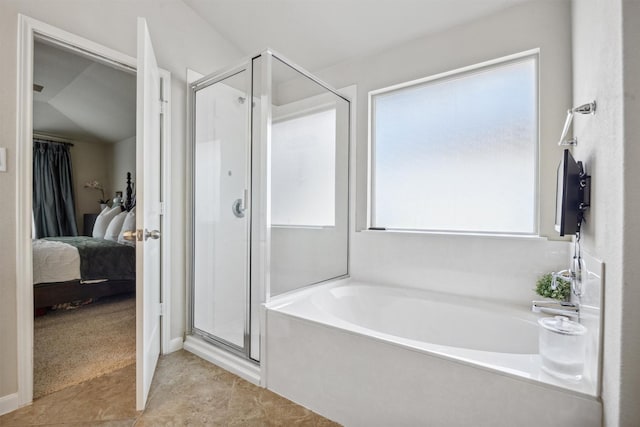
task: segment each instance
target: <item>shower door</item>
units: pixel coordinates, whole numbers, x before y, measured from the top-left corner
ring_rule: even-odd
[[[349,168],[350,102],[345,97],[268,49],[247,60],[240,66],[204,77],[190,84],[190,108],[192,192],[190,236],[192,240],[190,317],[188,331],[187,343],[200,338],[254,362],[259,362],[261,341],[260,305],[273,296],[348,275],[349,199]]]
[[[193,273],[191,325],[193,333],[247,357],[250,345],[249,328],[250,316],[248,304],[250,293],[249,288],[250,172],[250,151],[249,128],[251,102],[248,93],[251,72],[244,66],[217,76],[203,78],[192,85],[193,165]]]

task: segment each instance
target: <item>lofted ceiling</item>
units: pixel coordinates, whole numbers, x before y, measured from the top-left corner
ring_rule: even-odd
[[[136,116],[136,79],[135,75],[101,64],[71,52],[36,41],[34,52],[34,84],[42,86],[42,92],[33,91],[33,124],[34,132],[55,136],[77,141],[96,141],[114,143],[135,136]]]
[[[274,49],[308,70],[316,71],[355,57],[370,55],[393,47],[405,42],[486,16],[511,6],[531,0],[182,0],[246,55],[254,54],[267,47]]]

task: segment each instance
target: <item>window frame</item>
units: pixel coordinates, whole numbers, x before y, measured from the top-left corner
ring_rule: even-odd
[[[471,235],[534,237],[540,236],[540,115],[540,49],[536,48],[510,55],[444,72],[429,76],[400,83],[374,90],[368,92],[367,137],[367,178],[366,230],[436,234]],[[521,62],[526,60],[533,60],[535,69],[534,86],[536,104],[534,110],[536,115],[535,132],[533,202],[533,229],[529,232],[472,231],[464,230],[419,229],[376,227],[375,222],[375,156],[375,115],[374,98],[379,95],[386,94],[431,82],[443,82],[474,74],[512,63]]]

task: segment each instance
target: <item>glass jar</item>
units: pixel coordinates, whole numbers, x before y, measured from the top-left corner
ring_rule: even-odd
[[[586,334],[587,328],[580,324],[564,316],[554,316],[537,320],[540,326],[539,333],[539,350],[543,371],[561,379],[579,381],[582,377],[585,362]]]

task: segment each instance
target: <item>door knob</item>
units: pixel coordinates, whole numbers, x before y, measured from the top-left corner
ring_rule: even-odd
[[[146,229],[144,231],[144,239],[145,241],[150,238],[156,240],[154,239],[159,239],[161,236],[161,234],[159,230],[152,230],[150,231]]]
[[[123,237],[125,240],[135,242],[136,240],[140,240],[142,239],[138,239],[138,233],[136,230],[132,230],[130,231],[126,231],[123,233]]]
[[[143,230],[139,229],[134,231],[125,231],[123,234],[123,238],[128,241],[136,241],[136,240],[140,241],[150,239],[148,238],[155,239],[159,239],[161,235],[160,230],[152,230],[150,231],[146,229]]]

